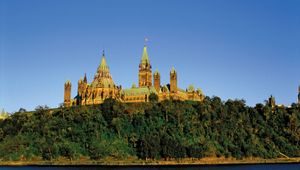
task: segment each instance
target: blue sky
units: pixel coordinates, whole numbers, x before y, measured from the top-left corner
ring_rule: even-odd
[[[100,62],[102,50],[105,49],[107,62],[110,67],[111,73],[116,84],[126,88],[131,87],[132,83],[137,83],[138,67],[144,43],[144,38],[148,37],[148,52],[153,69],[158,69],[161,74],[162,84],[169,83],[169,71],[173,65],[178,73],[178,85],[184,89],[190,84],[201,88],[207,96],[220,96],[223,100],[232,99],[245,99],[248,105],[253,105],[264,102],[271,94],[276,98],[277,103],[288,105],[297,101],[297,89],[300,84],[300,0],[294,0],[184,0],[180,1],[172,0],[125,1],[117,0],[98,1],[44,0],[0,0],[0,107],[10,112],[18,111],[20,107],[31,110],[40,105],[47,105],[51,107],[57,107],[63,100],[63,86],[65,81],[69,79],[73,83],[72,94],[76,95],[78,79],[86,73],[89,81],[91,81]]]

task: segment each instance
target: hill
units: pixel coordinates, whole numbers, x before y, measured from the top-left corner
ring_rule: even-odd
[[[97,105],[50,109],[43,107],[38,107],[34,112],[17,112],[5,119],[0,121],[0,161],[15,160],[19,161],[50,160],[60,160],[64,159],[73,160],[85,159],[90,160],[100,160],[111,158],[116,160],[135,159],[144,160],[148,159],[157,160],[166,160],[190,158],[219,157],[242,159],[255,157],[262,158],[299,157],[300,153],[300,106],[294,103],[290,108],[282,107],[272,107],[262,104],[258,104],[254,107],[247,106],[243,100],[234,100],[222,101],[219,97],[205,98],[203,102],[167,100],[158,103],[156,96],[152,96],[150,103],[120,103],[112,99],[107,99],[103,104]]]

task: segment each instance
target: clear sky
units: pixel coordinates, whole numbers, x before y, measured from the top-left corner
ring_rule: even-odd
[[[161,74],[162,84],[169,83],[169,71],[173,65],[178,73],[178,83],[181,88],[186,89],[190,83],[202,89],[205,95],[212,96],[220,96],[223,100],[232,99],[245,99],[247,104],[252,106],[258,103],[262,103],[272,94],[276,99],[276,103],[288,105],[297,101],[297,92],[300,79],[300,0],[184,0],[180,1],[172,0],[116,0],[98,1],[86,0],[79,1],[71,0],[0,0],[0,107],[10,112],[18,111],[20,107],[31,110],[40,105],[47,105],[51,107],[56,107],[63,102],[64,82],[69,79],[72,83],[72,93],[74,97],[77,92],[77,80],[86,73],[90,83],[101,60],[102,49],[105,49],[106,57],[113,78],[116,84],[126,88],[131,87],[132,83],[137,83],[138,77],[138,66],[142,53],[145,37],[148,37],[148,53],[153,70],[158,69]]]

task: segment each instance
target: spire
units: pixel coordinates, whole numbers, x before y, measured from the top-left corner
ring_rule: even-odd
[[[103,71],[109,71],[109,67],[108,67],[106,62],[104,50],[103,51],[101,62],[99,68],[98,66],[98,71],[102,70]]]
[[[103,51],[103,52],[100,65],[99,66],[97,69],[97,73],[95,74],[93,82],[90,84],[94,87],[114,87],[114,83],[111,76],[109,69],[109,68],[106,62],[104,50]]]
[[[142,58],[141,63],[144,64],[148,63],[149,65],[150,62],[148,57],[147,48],[147,47],[148,46],[144,45]]]
[[[176,71],[174,67],[175,66],[172,66],[171,73],[176,73]]]
[[[154,72],[154,75],[159,75],[160,74],[157,68]]]

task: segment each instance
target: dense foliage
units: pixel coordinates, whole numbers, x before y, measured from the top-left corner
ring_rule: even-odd
[[[176,101],[168,100],[157,103],[157,97],[151,95],[151,101],[147,103],[120,103],[112,99],[108,99],[100,105],[50,109],[46,107],[39,107],[33,112],[20,111],[15,113],[6,119],[0,121],[0,160],[29,160],[42,159],[47,160],[60,158],[77,159],[84,157],[91,159],[100,159],[108,157],[123,159],[130,157],[157,159],[184,158],[189,157],[197,158],[206,157],[234,157],[238,159],[249,157],[273,158],[286,156],[295,157],[300,155],[300,106],[294,103],[290,108],[282,107],[272,107],[262,104],[258,104],[254,107],[246,106],[244,100],[229,100],[225,102],[218,97],[206,97],[203,103],[188,101]]]

